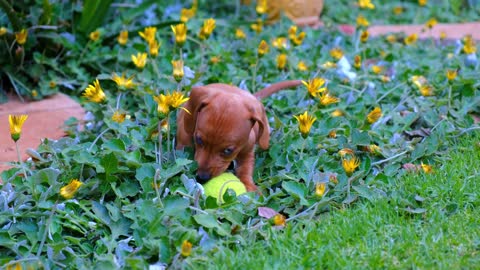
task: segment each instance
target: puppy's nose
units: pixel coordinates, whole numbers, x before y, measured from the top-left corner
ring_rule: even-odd
[[[206,182],[210,179],[211,179],[211,174],[207,172],[197,172],[196,180],[201,184],[205,183]]]

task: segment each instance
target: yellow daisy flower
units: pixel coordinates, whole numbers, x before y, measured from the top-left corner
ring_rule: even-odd
[[[98,79],[96,79],[93,85],[90,84],[85,90],[83,94],[83,96],[87,98],[91,101],[97,103],[103,102],[104,101],[106,97],[104,92],[99,83]]]
[[[199,33],[199,38],[202,40],[208,39],[208,38],[211,34],[215,28],[217,26],[215,25],[216,21],[212,18],[205,20],[203,25]]]
[[[308,81],[302,81],[302,84],[306,86],[308,93],[313,97],[317,97],[319,93],[326,91],[326,87],[321,87],[325,84],[325,80],[322,78],[315,78]]]
[[[140,53],[140,52],[136,54],[138,55],[131,55],[131,59],[134,64],[137,68],[143,69],[145,66],[147,62],[147,53]]]
[[[134,75],[133,75],[128,78],[125,77],[125,73],[121,73],[123,74],[120,76],[119,76],[115,73],[113,73],[112,78],[112,80],[116,83],[118,87],[128,89],[134,88],[136,85],[133,81],[133,79]]]
[[[299,115],[294,117],[298,122],[299,131],[301,132],[302,136],[302,137],[306,138],[306,137],[309,133],[312,126],[315,121],[317,120],[315,116],[309,115],[307,111],[305,111],[304,114]]]
[[[78,190],[83,184],[82,182],[81,182],[77,179],[73,179],[70,183],[60,189],[60,194],[63,198],[68,199],[70,199],[74,197]]]
[[[94,41],[94,42],[99,40],[101,35],[100,31],[98,30],[95,31],[90,33],[89,36],[90,40]]]
[[[367,122],[371,124],[376,122],[382,115],[382,111],[380,107],[375,107],[367,116]]]
[[[262,40],[259,45],[258,48],[258,53],[259,57],[260,57],[264,55],[269,52],[269,48],[268,43],[264,40]]]
[[[360,164],[360,160],[356,157],[350,157],[352,158],[342,160],[342,165],[347,175],[347,176],[351,176],[355,170]]]
[[[138,33],[147,43],[151,43],[156,39],[156,35],[157,29],[156,27],[146,27],[143,32],[138,32]]]
[[[21,45],[25,44],[27,40],[28,35],[28,31],[26,29],[22,29],[20,32],[16,32],[15,35],[15,39],[18,44]]]
[[[181,60],[172,60],[171,62],[173,69],[173,76],[177,82],[180,82],[182,79],[184,75],[184,62]]]
[[[188,30],[186,25],[182,23],[183,24],[178,24],[174,26],[172,24],[171,28],[173,32],[175,37],[175,41],[178,46],[182,46],[186,41],[187,36],[187,32]]]
[[[122,30],[117,38],[117,40],[120,45],[126,45],[126,44],[128,40],[128,33],[129,35],[128,31],[124,30],[123,32]]]
[[[287,62],[287,58],[288,60],[287,54],[282,54],[284,53],[280,54],[279,54],[276,59],[277,64],[277,68],[281,70],[286,68]]]
[[[25,121],[27,120],[28,116],[29,115],[9,115],[9,124],[11,137],[15,142],[19,140],[22,131],[22,127]]]
[[[320,183],[317,183],[316,186],[315,190],[315,194],[320,197],[323,197],[324,193],[325,195],[326,187],[326,183],[324,182]]]
[[[192,247],[192,242],[191,244],[188,240],[184,240],[181,247],[181,254],[183,257],[187,257],[191,255]]]

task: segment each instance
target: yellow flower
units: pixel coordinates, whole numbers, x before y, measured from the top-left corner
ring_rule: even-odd
[[[304,39],[306,35],[306,33],[304,32],[300,32],[299,34],[295,36],[291,39],[292,43],[296,46],[298,46],[302,44]]]
[[[365,9],[374,9],[375,7],[375,6],[372,2],[371,4],[371,0],[358,0],[358,4],[360,8]]]
[[[400,15],[402,12],[403,14],[404,8],[401,6],[397,6],[393,8],[393,13],[396,15]]]
[[[463,52],[466,54],[472,54],[476,52],[476,47],[475,42],[471,35],[468,35],[464,37],[463,42]]]
[[[360,40],[362,43],[366,43],[368,39],[369,35],[369,34],[368,30],[363,30],[365,31],[362,31],[360,36]]]
[[[427,84],[427,79],[423,76],[419,76],[415,75],[411,77],[411,81],[419,88],[420,88],[424,85]]]
[[[322,78],[315,78],[308,81],[302,81],[302,84],[306,86],[307,90],[312,97],[317,97],[319,93],[324,92],[326,89],[326,87],[321,87],[325,84],[325,80]]]
[[[221,61],[221,57],[219,56],[212,56],[210,59],[210,63],[215,64],[219,63]]]
[[[277,37],[279,38],[275,38],[272,43],[272,46],[278,49],[287,49],[287,39],[284,37]]]
[[[430,165],[424,164],[422,161],[421,166],[422,169],[425,173],[430,174],[428,173],[433,173],[433,167]]]
[[[246,34],[245,33],[242,29],[238,28],[237,28],[235,32],[235,37],[238,39],[244,39],[246,38]]]
[[[163,114],[168,114],[170,110],[170,100],[169,96],[165,96],[164,94],[160,94],[160,95],[154,97],[154,99],[157,103],[157,109],[158,113]]]
[[[369,22],[363,15],[359,15],[356,20],[356,25],[360,27],[360,26],[367,27],[369,26]]]
[[[337,47],[338,48],[334,48],[330,50],[330,53],[331,57],[335,59],[335,60],[339,60],[343,57],[343,53],[342,49]]]
[[[171,62],[173,69],[173,76],[177,82],[180,82],[182,79],[184,75],[184,62],[181,60],[172,60]]]
[[[22,29],[20,32],[16,32],[15,35],[16,42],[20,45],[22,45],[26,43],[28,35],[28,31],[26,29]]]
[[[328,61],[323,64],[321,66],[326,69],[335,68],[337,67],[337,64],[330,61]]]
[[[376,122],[382,115],[382,111],[380,107],[375,107],[367,116],[367,122],[371,124]]]
[[[211,18],[205,20],[203,26],[200,31],[199,34],[199,38],[202,40],[208,39],[208,38],[216,27],[215,22],[216,24],[215,19]]]
[[[434,18],[432,18],[428,20],[425,25],[427,28],[431,29],[439,22]]]
[[[161,114],[168,114],[170,111],[175,109],[180,108],[184,110],[189,113],[187,109],[181,107],[182,104],[189,100],[189,98],[184,96],[183,94],[177,91],[172,92],[174,93],[170,93],[166,95],[162,94],[159,95],[154,97],[154,99],[157,103],[157,111]]]
[[[0,37],[6,34],[7,32],[7,28],[3,27],[0,27]]]
[[[122,76],[119,76],[115,73],[113,73],[112,78],[112,80],[116,83],[118,87],[123,88],[130,89],[128,88],[133,88],[137,85],[133,82],[133,79],[134,75],[133,75],[128,78],[125,77],[125,73],[122,73]]]
[[[457,76],[457,70],[450,70],[450,69],[446,71],[446,76],[448,80],[449,81],[450,81],[454,80]]]
[[[297,26],[295,25],[291,25],[288,31],[288,33],[289,39],[292,40],[296,37],[297,30]]]
[[[149,43],[153,42],[156,38],[156,34],[157,28],[155,27],[146,27],[143,32],[138,32],[139,35],[148,43]]]
[[[60,189],[60,194],[63,198],[68,199],[69,199],[73,198],[76,193],[80,187],[80,186],[84,184],[77,179],[72,179],[70,183]]]
[[[90,33],[89,36],[90,40],[94,41],[94,42],[99,40],[101,35],[100,31],[98,30],[95,31]]]
[[[287,64],[287,54],[282,54],[284,53],[280,54],[279,54],[276,59],[277,64],[277,68],[281,70],[285,68]]]
[[[286,226],[286,220],[285,216],[284,216],[281,214],[276,214],[273,218],[273,222],[275,226],[282,226],[282,227]]]
[[[57,85],[55,81],[50,81],[49,84],[50,89],[51,88],[55,88]]]
[[[328,135],[329,138],[336,138],[337,135],[336,130],[331,130]]]
[[[190,256],[192,249],[192,242],[191,244],[188,240],[184,240],[181,247],[181,254],[183,257],[187,257]]]
[[[93,85],[90,84],[85,90],[85,91],[83,94],[83,96],[87,98],[91,101],[97,103],[103,102],[104,101],[106,97],[99,83],[98,79],[96,79]]]
[[[38,94],[37,90],[34,89],[34,91],[33,89],[31,95],[32,93],[32,97],[34,97],[34,98],[38,96]]]
[[[121,31],[117,39],[118,43],[121,45],[125,45],[127,43],[128,39],[128,33],[129,35],[128,31],[124,30],[125,31]]]
[[[427,2],[429,1],[425,0],[418,0],[418,4],[421,6],[423,6],[427,5]]]
[[[266,41],[264,40],[262,40],[259,45],[258,48],[258,54],[260,57],[269,52],[269,47]]]
[[[113,114],[111,119],[115,122],[119,123],[123,123],[126,117],[126,114],[124,113],[119,112],[121,111],[115,111],[114,114]]]
[[[341,110],[337,109],[335,110],[331,113],[332,118],[333,117],[338,117],[343,116],[343,112]]]
[[[361,57],[360,55],[355,55],[354,60],[354,64],[353,64],[356,69],[360,69],[362,64]]]
[[[157,40],[153,40],[153,41],[149,43],[149,51],[151,56],[153,57],[157,57],[159,52],[160,45],[161,45]]]
[[[170,100],[170,107],[173,109],[180,108],[181,105],[189,100],[189,98],[184,96],[181,92],[175,91],[171,93],[169,98]],[[185,108],[184,110],[188,112]]]
[[[330,104],[336,103],[340,100],[338,98],[331,95],[330,94],[328,91],[324,91],[320,96],[320,103],[324,106],[326,106]]]
[[[380,74],[382,72],[383,68],[382,66],[374,65],[372,67],[372,71],[376,74]]]
[[[447,35],[445,31],[441,31],[440,34],[440,39],[443,40],[447,38]]]
[[[368,146],[368,151],[373,154],[377,155],[381,155],[381,148],[378,146],[374,144],[372,144]]]
[[[432,86],[428,85],[422,85],[419,89],[420,92],[422,96],[432,96],[434,95],[433,88]]]
[[[178,46],[182,46],[185,42],[187,37],[187,27],[186,25],[182,23],[183,24],[178,24],[174,26],[172,24],[171,28],[173,32],[175,37],[175,41]]]
[[[418,35],[415,33],[413,34],[412,34],[404,38],[404,42],[406,45],[410,45],[414,44],[417,40],[418,39]]]
[[[307,71],[308,69],[307,65],[302,61],[300,61],[299,63],[298,61],[297,68],[298,70],[303,71]]]
[[[189,9],[183,8],[181,10],[180,21],[182,21],[184,23],[188,22],[189,19],[193,17],[196,13],[196,9],[197,8],[193,7]]]
[[[318,183],[316,184],[315,193],[317,196],[321,197],[325,194],[326,188],[326,183],[324,182],[320,183]]]
[[[299,115],[294,117],[298,122],[299,130],[304,138],[306,138],[306,137],[309,133],[313,123],[316,121],[316,117],[310,115],[309,116],[307,111],[305,111],[304,114]]]
[[[349,159],[343,159],[342,161],[342,165],[347,175],[347,176],[351,176],[352,174],[355,170],[360,164],[360,160],[356,157],[353,157]]]
[[[254,23],[250,25],[250,28],[256,32],[257,34],[261,32],[262,32],[263,28],[263,23],[261,19],[257,19],[257,23]]]
[[[389,34],[391,35],[387,35],[386,40],[390,43],[395,43],[397,41],[397,37],[393,34]]]
[[[259,0],[257,1],[256,10],[258,14],[263,14],[267,12],[268,5],[267,0]]]
[[[15,142],[19,140],[21,135],[22,127],[25,121],[27,120],[28,116],[29,115],[9,115],[9,121],[10,131],[11,137]]]
[[[137,68],[143,69],[145,66],[147,62],[147,53],[137,53],[137,55],[131,55],[131,59],[134,64]]]

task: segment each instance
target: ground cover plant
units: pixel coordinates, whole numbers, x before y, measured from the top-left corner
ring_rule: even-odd
[[[335,212],[358,202],[397,199],[392,193],[400,176],[434,174],[448,146],[448,139],[477,129],[474,120],[479,110],[477,46],[470,36],[461,40],[435,39],[418,41],[416,36],[391,35],[373,38],[368,36],[368,6],[355,5],[357,32],[349,36],[327,26],[319,30],[295,27],[285,18],[273,25],[264,23],[267,8],[260,1],[240,8],[236,17],[234,5],[223,4],[202,8],[202,2],[184,6],[174,4],[156,9],[142,6],[142,12],[155,19],[121,20],[92,30],[86,43],[69,44],[74,56],[89,64],[80,64],[75,78],[78,85],[70,94],[79,96],[89,112],[82,129],[78,129],[74,118],[67,123],[70,136],[56,141],[46,139],[36,151],[30,151],[32,159],[2,174],[3,183],[0,195],[0,262],[8,268],[18,265],[48,268],[146,268],[150,266],[183,268],[207,260],[223,246],[234,249],[255,241],[265,241],[265,229],[285,229],[291,223],[312,221],[320,223],[326,212]],[[262,194],[248,194],[237,197],[230,192],[225,195],[223,205],[201,195],[201,188],[194,180],[195,166],[191,151],[174,151],[175,115],[185,101],[192,86],[215,82],[231,83],[254,92],[271,83],[288,79],[303,79],[305,84],[295,89],[282,92],[264,100],[273,129],[270,150],[258,151],[254,176]],[[425,208],[407,194],[397,204],[397,211],[406,216],[424,216]],[[12,139],[21,141],[21,123],[26,117],[12,119]],[[124,19],[130,9],[124,7],[117,15]],[[428,20],[425,31],[435,26],[436,21]],[[164,16],[151,16],[160,10]]]

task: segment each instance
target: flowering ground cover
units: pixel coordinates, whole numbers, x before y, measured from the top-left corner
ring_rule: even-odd
[[[318,30],[296,27],[284,18],[272,25],[266,24],[266,1],[246,5],[193,3],[183,7],[174,3],[158,6],[149,1],[139,5],[102,6],[109,2],[85,1],[84,9],[92,8],[91,14],[81,13],[78,32],[49,33],[59,39],[62,57],[50,58],[49,53],[29,52],[41,38],[40,32],[13,32],[5,28],[4,40],[11,42],[11,66],[3,71],[19,93],[41,98],[60,86],[67,88],[70,95],[78,97],[89,112],[82,129],[77,128],[78,120],[73,119],[66,124],[70,136],[56,141],[46,139],[26,162],[1,174],[3,182],[0,195],[0,262],[7,267],[24,266],[51,268],[127,268],[208,266],[207,262],[221,249],[240,250],[244,247],[269,243],[268,234],[321,224],[324,217],[362,205],[395,200],[396,214],[405,218],[420,217],[428,211],[422,205],[423,196],[413,197],[411,192],[397,193],[400,178],[433,179],[441,168],[453,139],[476,130],[475,118],[479,110],[477,45],[469,35],[460,40],[439,39],[419,40],[416,35],[369,36],[368,27],[372,19],[377,17],[375,1],[350,1],[326,21],[341,18],[343,8],[351,8],[357,16],[350,21],[357,29],[354,35],[345,35],[329,24]],[[230,83],[255,92],[271,83],[289,79],[302,79],[304,85],[292,90],[286,90],[264,100],[272,128],[270,149],[257,151],[254,177],[262,195],[251,193],[238,196],[229,191],[219,206],[214,198],[205,198],[194,178],[196,168],[191,150],[175,151],[175,115],[182,107],[192,86],[216,82]],[[425,32],[436,26],[435,5],[428,3],[424,6],[412,1],[406,7],[418,6],[415,12],[425,18]],[[22,124],[29,116],[11,116],[12,145],[21,139]],[[21,86],[22,76],[34,76],[47,73],[37,89]],[[107,23],[92,24],[92,14],[106,10],[116,18]],[[45,4],[38,10],[57,9],[71,4],[62,2],[58,5]],[[468,203],[479,205],[477,192]],[[73,13],[83,10],[81,5],[73,4]],[[458,13],[464,15],[475,11],[473,7]]]

